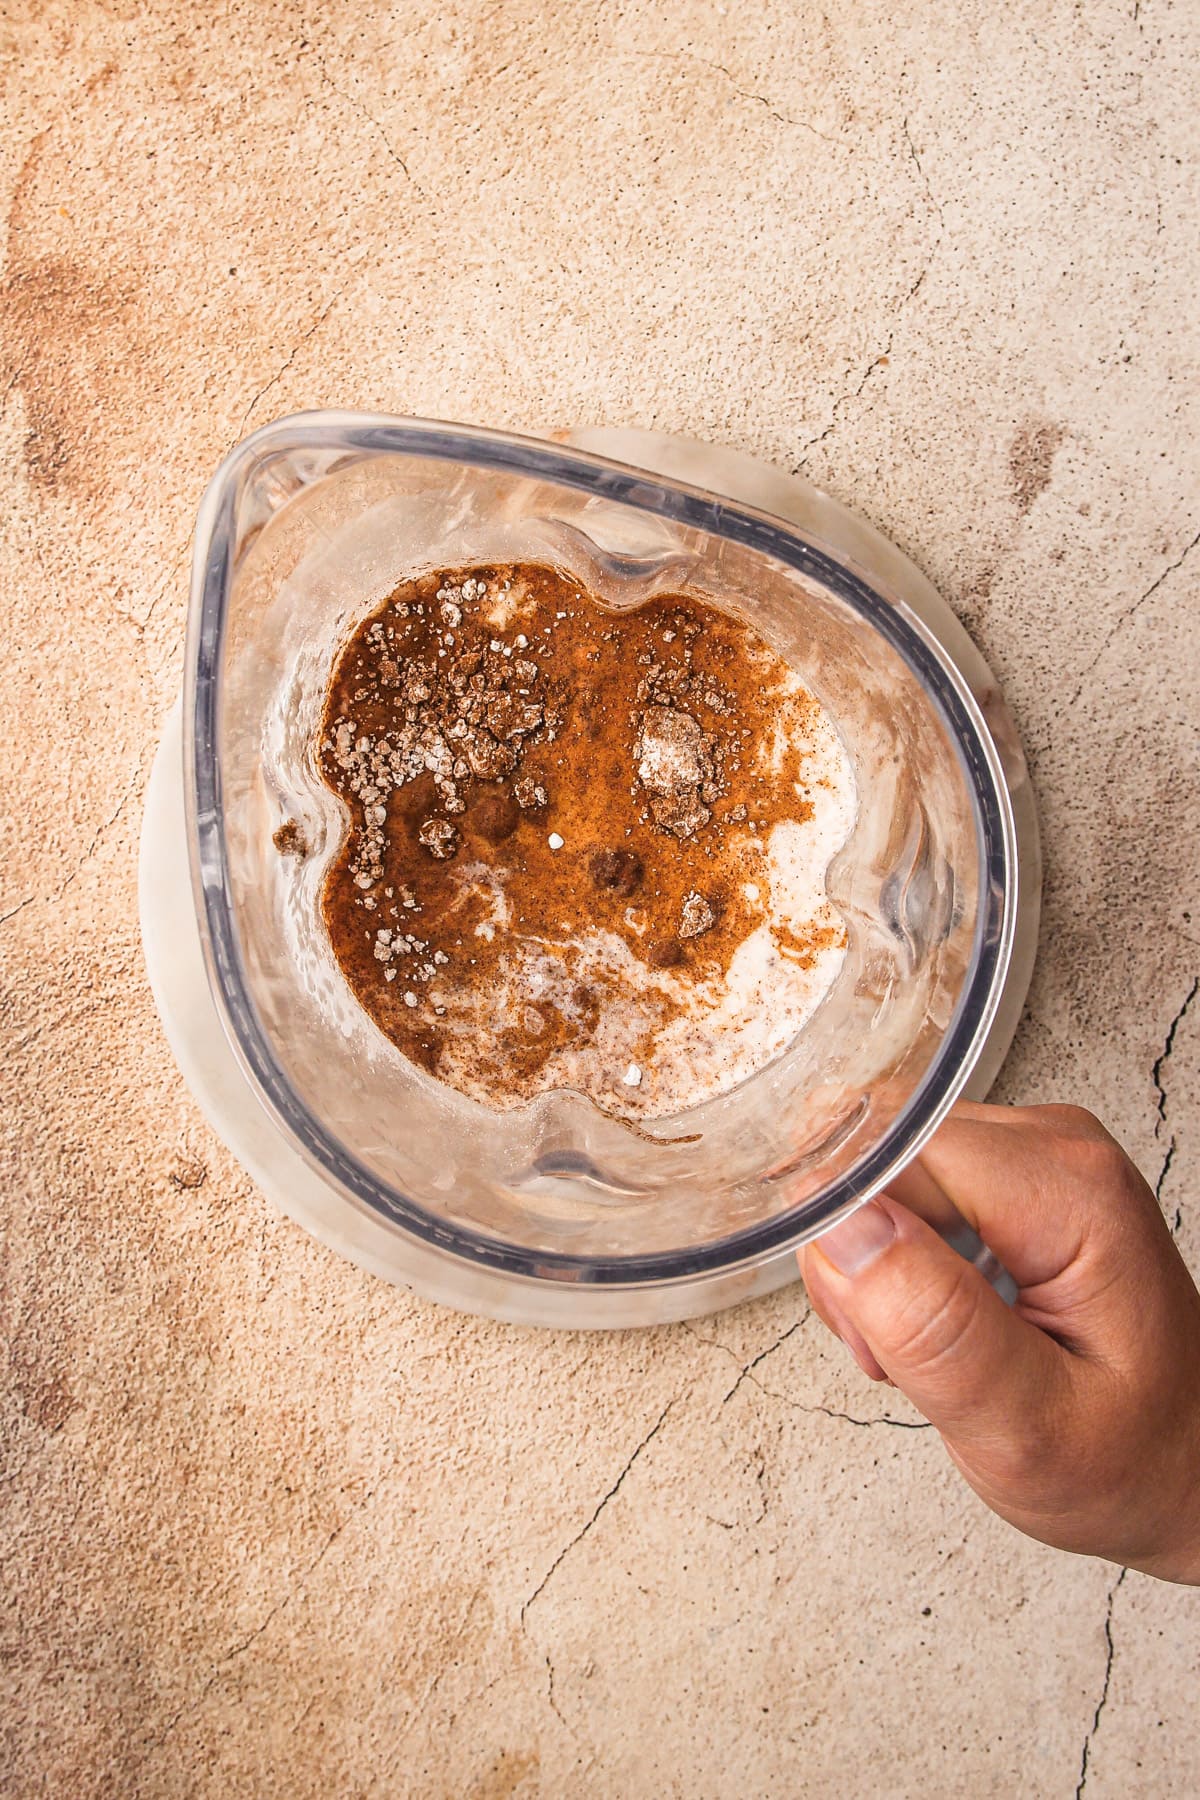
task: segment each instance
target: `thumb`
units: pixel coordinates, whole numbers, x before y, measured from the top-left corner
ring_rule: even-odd
[[[889,1196],[882,1195],[864,1205],[802,1251],[802,1271],[816,1307],[847,1323],[863,1340],[886,1375],[946,1437],[960,1444],[1020,1441],[1064,1375],[1061,1350],[1051,1339],[1009,1309],[974,1267],[957,1254],[925,1222]]]

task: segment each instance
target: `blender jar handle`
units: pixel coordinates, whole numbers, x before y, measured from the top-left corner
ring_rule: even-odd
[[[947,1213],[945,1217],[929,1221],[944,1241],[958,1254],[978,1269],[1007,1305],[1014,1305],[1018,1294],[1017,1282],[970,1225],[947,1202]]]

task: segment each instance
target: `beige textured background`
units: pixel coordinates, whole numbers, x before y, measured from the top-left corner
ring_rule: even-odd
[[[1200,1261],[1200,1064],[1197,695],[1196,11],[1181,0],[737,4],[443,0],[442,4],[19,3],[0,8],[2,632],[5,1359],[0,1787],[13,1795],[1194,1796],[1200,1789],[1200,1597],[1028,1545],[982,1511],[903,1404],[867,1385],[792,1292],[701,1326],[601,1339],[519,1332],[439,1312],[345,1267],[273,1213],[205,1127],[170,1061],[142,975],[134,895],[137,823],[159,726],[178,687],[189,537],[206,476],[248,425],[326,402],[545,430],[575,420],[673,427],[799,466],[889,531],[939,582],[1004,678],[1035,765],[1049,858],[1043,955],[1002,1095],[1087,1102],[1113,1125],[1146,1171],[1193,1262]]]

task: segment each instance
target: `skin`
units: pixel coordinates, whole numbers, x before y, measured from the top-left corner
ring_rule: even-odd
[[[1104,1557],[1164,1579],[1200,1584],[1200,1297],[1148,1186],[1120,1147],[1092,1115],[1074,1107],[1009,1108],[960,1103],[920,1157],[889,1189],[798,1254],[813,1307],[872,1379],[893,1382],[937,1428],[954,1463],[987,1506],[1029,1536],[1061,1549]],[[1010,1270],[1021,1292],[1010,1310],[972,1266],[949,1249],[927,1220],[945,1218],[950,1201]]]

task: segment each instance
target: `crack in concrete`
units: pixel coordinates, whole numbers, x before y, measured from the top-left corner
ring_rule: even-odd
[[[707,1513],[702,1516],[714,1526],[727,1531],[742,1529],[754,1530],[765,1521],[769,1510],[769,1501],[767,1493],[765,1460],[761,1447],[756,1446],[751,1454],[751,1460],[744,1466],[747,1473],[752,1471],[759,1498],[759,1510],[756,1516],[744,1524],[736,1520],[726,1520]]]
[[[857,385],[833,401],[830,419],[825,428],[811,438],[801,447],[800,459],[790,472],[798,473],[802,470],[810,450],[826,440],[840,421],[840,415],[843,408],[862,394],[871,377],[879,367],[886,365],[894,341],[895,331],[893,327],[883,351],[872,357]],[[924,276],[924,270],[905,298],[911,298]]]
[[[293,1735],[297,1734],[312,1712],[320,1696],[319,1692],[312,1695],[291,1727],[291,1731]]]
[[[940,247],[946,228],[943,207],[934,194],[915,146],[906,115],[902,123],[910,158],[916,169],[928,202],[938,220],[938,230],[923,267],[901,300],[900,305],[905,306],[913,299],[926,278]]]
[[[177,577],[180,566],[189,557],[191,550],[191,538],[169,563],[167,573],[161,582],[144,615],[139,619],[134,613],[119,606],[114,607],[115,615],[124,623],[128,624],[140,644],[158,606]]]
[[[16,388],[23,383],[25,372],[23,367],[18,366],[15,370],[0,396],[0,415],[7,409],[7,402]]]
[[[765,1396],[776,1399],[793,1409],[806,1414],[821,1414],[832,1419],[842,1420],[857,1427],[889,1426],[898,1429],[914,1431],[933,1429],[927,1420],[907,1421],[883,1415],[872,1418],[862,1418],[820,1403],[805,1403],[765,1386],[753,1372],[814,1315],[810,1304],[801,1317],[748,1363],[743,1365],[735,1353],[717,1340],[706,1338],[694,1330],[687,1321],[681,1321],[685,1329],[697,1342],[721,1352],[739,1366],[738,1378],[721,1402],[724,1407],[731,1400],[746,1380]],[[724,1521],[713,1519],[712,1523],[724,1525]]]
[[[1177,1139],[1173,1136],[1168,1145],[1166,1153],[1155,1187],[1155,1196],[1161,1210],[1163,1205],[1165,1186],[1174,1158],[1177,1146]],[[1182,1202],[1180,1201],[1176,1206],[1170,1229],[1174,1237],[1182,1227]]]
[[[925,279],[932,264],[934,254],[937,248],[936,242],[929,259],[919,273],[915,280],[902,298],[901,305],[907,305],[915,296]]]
[[[139,639],[143,637],[157,608],[176,579],[181,565],[186,563],[191,555],[192,546],[190,536],[188,541],[171,563],[167,576],[163,581],[140,622],[129,616]]]
[[[753,1371],[779,1349],[783,1343],[804,1325],[812,1314],[812,1309],[810,1304],[799,1319],[795,1321],[773,1342],[760,1352],[748,1363],[740,1368],[739,1375],[733,1386],[724,1397],[722,1405],[728,1404],[745,1380],[750,1379],[762,1392],[766,1392],[757,1381],[753,1381]]]
[[[605,47],[617,54],[622,54],[638,58],[691,63],[721,75],[739,98],[763,106],[774,120],[792,127],[802,129],[831,146],[852,152],[853,148],[844,139],[828,135],[806,120],[783,113],[766,97],[741,87],[730,70],[726,66],[690,51],[672,51],[624,49],[610,43]]]
[[[144,746],[140,752],[135,770],[114,811],[96,827],[90,843],[76,866],[68,875],[54,894],[47,899],[57,901],[79,876],[95,854],[106,833],[116,824],[129,801],[133,796],[142,777],[146,751]]]
[[[349,282],[345,282],[336,290],[313,323],[298,340],[279,369],[252,398],[243,415],[239,429],[239,435],[244,433],[253,412],[265,396],[281,381],[293,364],[300,351],[326,321],[337,302],[346,292]]]
[[[927,276],[939,249],[946,230],[944,208],[934,194],[916,148],[907,117],[901,122],[909,156],[916,170],[928,204],[938,220],[938,229],[923,266],[906,292],[900,298],[897,306],[901,309],[913,300]],[[886,365],[894,344],[895,326],[889,332],[884,349],[869,361],[857,385],[838,397],[833,403],[828,424],[802,445],[798,459],[790,471],[795,475],[803,470],[810,451],[829,437],[839,423],[843,408],[861,395],[875,371]]]
[[[45,894],[29,894],[0,917],[0,926],[8,922],[26,907],[38,901],[48,904],[56,903],[76,881],[96,852],[106,833],[116,824],[129,801],[133,796],[142,777],[147,750],[143,745],[131,778],[112,813],[96,826],[90,842],[76,865],[52,892]]]
[[[907,115],[901,122],[910,157],[917,171],[929,203],[937,215],[944,230],[945,222],[943,207],[935,197],[912,138]]]
[[[1156,1090],[1158,1120],[1154,1135],[1158,1136],[1167,1119],[1167,1093],[1162,1077],[1166,1065],[1172,1055],[1178,1030],[1200,990],[1200,976],[1196,976],[1185,998],[1171,1021],[1164,1042],[1163,1049],[1153,1065],[1152,1078]]]
[[[503,1674],[494,1677],[481,1687],[473,1690],[466,1696],[459,1707],[448,1715],[446,1727],[447,1732],[452,1731],[460,1716],[473,1705],[484,1698],[506,1678]]]
[[[845,1421],[856,1427],[867,1428],[878,1426],[886,1426],[902,1430],[917,1431],[932,1429],[930,1422],[925,1420],[911,1421],[900,1420],[886,1414],[867,1419],[861,1418],[838,1409],[834,1409],[821,1405],[799,1406],[798,1409],[809,1413],[819,1413],[832,1419]]]
[[[755,1480],[759,1493],[760,1511],[756,1519],[751,1522],[751,1527],[755,1528],[764,1522],[769,1510],[769,1499],[766,1486],[766,1472],[765,1461],[761,1449],[755,1448]]]
[[[190,558],[192,546],[190,536],[187,542],[168,564],[167,571],[141,618],[119,605],[114,605],[114,611],[117,618],[130,627],[134,635],[142,665],[141,683],[144,691],[148,687],[153,693],[157,677],[151,666],[147,634],[151,622],[160,605],[179,578],[180,571]],[[182,624],[172,636],[169,654],[174,654],[175,647],[183,634]]]
[[[706,1337],[696,1330],[688,1320],[680,1320],[680,1325],[682,1330],[700,1344],[718,1351],[729,1358],[740,1366],[740,1360],[735,1353],[726,1345],[715,1339]]]
[[[446,1660],[436,1668],[423,1693],[413,1706],[409,1720],[402,1733],[401,1742],[407,1739],[416,1726],[426,1714],[429,1706],[452,1667],[458,1668],[457,1660],[449,1661],[450,1651],[448,1647]],[[484,1591],[484,1585],[481,1581],[472,1591],[450,1641],[455,1646],[460,1642],[469,1624],[476,1605]]]
[[[521,1606],[519,1618],[523,1627],[529,1611],[566,1557],[590,1532],[607,1506],[615,1496],[634,1465],[660,1430],[680,1397],[676,1396],[666,1404],[658,1419],[635,1448],[614,1482],[598,1503],[588,1520],[559,1553],[537,1586]]]
[[[910,1431],[920,1431],[934,1429],[929,1421],[923,1419],[915,1421],[901,1420],[886,1414],[868,1418],[863,1418],[820,1403],[805,1403],[765,1387],[751,1377],[761,1392],[806,1415],[820,1414],[831,1419],[843,1421],[860,1428],[870,1428],[880,1426]]]
[[[1081,1800],[1086,1786],[1092,1744],[1099,1726],[1101,1717],[1108,1700],[1115,1653],[1112,1626],[1115,1598],[1129,1571],[1122,1567],[1120,1574],[1108,1593],[1104,1629],[1106,1645],[1106,1661],[1102,1689],[1095,1708],[1091,1727],[1086,1734],[1082,1748],[1079,1773],[1075,1793],[1075,1800]]]
[[[26,907],[38,899],[39,895],[35,893],[28,895],[6,912],[0,916],[0,925],[7,923]]]
[[[1095,655],[1085,668],[1069,704],[1073,706],[1077,703],[1089,678],[1110,646],[1125,626],[1152,597],[1170,576],[1179,570],[1200,541],[1200,530],[1185,546],[1177,558],[1167,565],[1145,592],[1120,614],[1103,639]]]
[[[178,1708],[158,1737],[148,1746],[147,1755],[160,1749],[184,1718],[198,1710],[226,1666],[240,1656],[261,1636],[276,1617],[290,1605],[350,1523],[372,1500],[382,1484],[382,1477],[349,1511],[329,1535],[315,1558],[309,1563],[279,1600],[274,1603],[262,1620],[241,1642],[235,1644],[218,1659],[198,1695]]]
[[[330,76],[323,56],[317,51],[316,58],[323,79],[337,97],[350,107],[358,111],[372,126],[380,138],[389,156],[402,171],[407,180],[428,203],[430,197],[411,173],[404,158],[395,149],[382,124],[358,97],[339,88]]]
[[[555,1676],[553,1662],[548,1653],[545,1657],[548,1680],[548,1702],[551,1709],[560,1723],[570,1736],[574,1736],[570,1726],[559,1708],[555,1696]]]
[[[1167,1124],[1168,1097],[1164,1078],[1164,1072],[1173,1052],[1178,1031],[1200,989],[1200,976],[1197,976],[1171,1022],[1164,1041],[1163,1049],[1153,1065],[1152,1076],[1157,1095],[1157,1114],[1154,1138],[1159,1139]],[[1166,1182],[1172,1166],[1178,1145],[1177,1135],[1172,1133],[1168,1140],[1163,1160],[1154,1189],[1156,1199],[1162,1208]],[[1182,1227],[1182,1202],[1176,1208],[1170,1228],[1174,1236]]]

